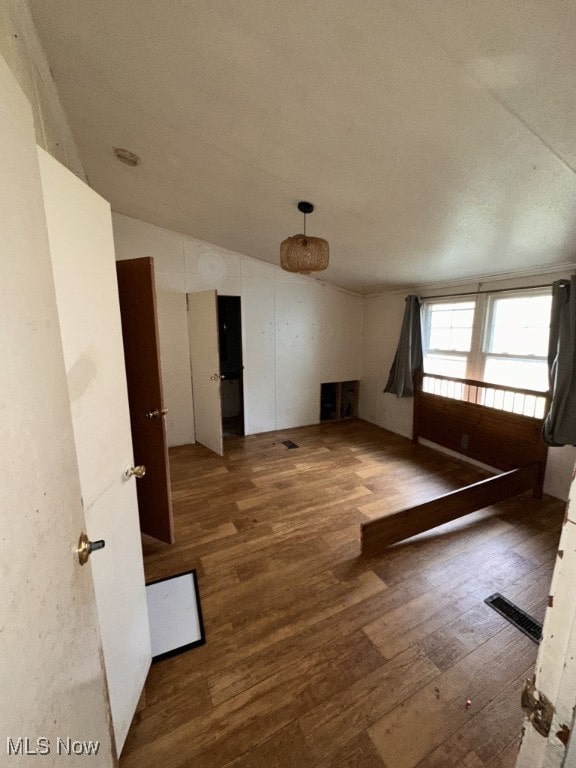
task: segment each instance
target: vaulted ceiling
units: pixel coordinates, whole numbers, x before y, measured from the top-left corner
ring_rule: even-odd
[[[302,230],[296,202],[303,198],[317,205],[307,230],[330,240],[332,264],[323,276],[329,282],[364,293],[388,288],[553,267],[576,261],[576,4],[570,0],[358,0],[354,2],[285,0],[131,0],[31,0],[32,11],[91,184],[117,211],[277,264],[280,240]],[[141,164],[133,169],[116,160],[112,147],[125,147],[141,156]]]

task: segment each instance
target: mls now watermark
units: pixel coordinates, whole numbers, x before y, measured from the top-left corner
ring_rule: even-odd
[[[54,740],[46,737],[40,737],[33,739],[26,737],[13,738],[7,737],[6,752],[8,756],[44,756],[52,754],[64,756],[78,756],[82,755],[95,756],[98,754],[100,747],[100,742],[91,740],[83,741],[73,739],[69,737],[64,738],[58,737]]]

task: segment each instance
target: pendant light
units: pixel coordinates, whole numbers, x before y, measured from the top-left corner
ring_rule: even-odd
[[[325,239],[308,236],[306,232],[306,215],[313,212],[314,206],[310,202],[300,201],[297,206],[299,211],[304,214],[304,234],[293,235],[282,242],[280,248],[280,266],[286,271],[304,274],[324,270],[328,267],[329,259],[329,244]]]

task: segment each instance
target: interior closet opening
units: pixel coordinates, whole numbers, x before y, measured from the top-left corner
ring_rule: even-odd
[[[241,301],[239,296],[218,296],[219,359],[220,363],[222,415],[222,429],[224,437],[244,435],[243,371],[242,347],[241,312]]]

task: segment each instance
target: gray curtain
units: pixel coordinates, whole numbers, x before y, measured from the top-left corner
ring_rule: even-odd
[[[551,321],[548,359],[551,401],[549,410],[545,418],[542,431],[544,441],[550,446],[576,445],[576,274],[569,280],[561,280],[553,283]]]
[[[413,382],[413,376],[415,371],[422,368],[423,362],[420,310],[420,298],[415,295],[407,296],[404,316],[399,343],[384,392],[394,393],[398,397],[412,397],[414,393]]]

